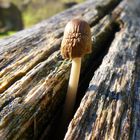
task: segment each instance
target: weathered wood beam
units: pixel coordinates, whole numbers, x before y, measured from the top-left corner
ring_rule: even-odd
[[[65,138],[65,140],[86,140],[84,139],[93,140],[139,140],[140,138],[140,84],[140,62],[139,64],[140,58],[140,19],[139,15],[140,11],[139,7],[140,3],[139,0],[129,1],[124,1],[117,7],[116,12],[121,10],[121,13],[118,19],[121,23],[120,31],[116,34],[107,54],[104,58],[101,65],[94,74],[86,93],[77,111],[68,128]]]
[[[83,64],[88,65],[88,61],[95,55],[99,54],[101,50],[100,42],[109,39],[109,34],[113,32],[114,28],[114,23],[116,18],[108,15],[117,5],[121,1],[115,0],[105,0],[98,1],[88,1],[82,4],[76,6],[70,9],[36,25],[30,29],[24,30],[11,37],[1,40],[0,41],[0,139],[7,140],[27,139],[31,139],[40,137],[44,128],[51,126],[51,121],[55,115],[61,103],[65,96],[70,67],[71,61],[63,61],[60,55],[59,48],[63,33],[64,26],[70,19],[75,17],[82,18],[88,22],[91,26],[92,30],[92,34],[96,40],[93,46],[98,46],[94,48],[94,52],[83,60]]]
[[[90,1],[85,4],[78,5],[71,9],[59,14],[52,18],[40,23],[32,28],[27,30],[22,31],[11,37],[0,41],[0,71],[1,69],[0,76],[1,77],[0,84],[0,92],[2,92],[6,90],[10,85],[22,77],[30,70],[36,65],[40,62],[46,59],[50,54],[53,48],[56,49],[52,51],[59,50],[59,46],[63,32],[64,25],[72,18],[82,18],[86,20],[92,25],[93,25],[99,21],[102,17],[106,15],[106,13],[109,13],[111,9],[110,7],[114,8],[119,1],[107,0],[108,1],[100,3],[102,2],[93,1],[95,2]],[[14,71],[13,69],[14,66]]]

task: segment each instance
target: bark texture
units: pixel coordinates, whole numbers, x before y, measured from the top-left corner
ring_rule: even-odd
[[[140,78],[139,74],[140,68],[140,27],[140,15],[139,17],[140,12],[139,8],[140,2],[136,0],[134,1],[125,1],[121,2],[114,12],[121,10],[120,17],[117,19],[121,22],[120,31],[116,33],[115,37],[112,42],[108,52],[104,58],[100,66],[95,73],[90,83],[86,93],[77,111],[68,128],[65,138],[65,140],[118,140],[139,140],[140,138],[140,84]]]
[[[139,1],[135,0],[134,2],[117,0],[90,0],[82,4],[76,6],[40,23],[29,29],[20,32],[8,38],[0,40],[0,139],[5,140],[14,140],[39,139],[43,133],[44,129],[46,129],[48,133],[51,128],[52,123],[60,109],[66,93],[66,89],[68,82],[71,61],[65,61],[61,58],[59,49],[63,34],[64,27],[68,21],[74,18],[81,18],[87,21],[90,25],[92,33],[93,48],[93,52],[82,60],[81,83],[86,81],[84,78],[91,72],[92,66],[95,62],[93,60],[101,55],[110,46],[108,53],[105,57],[101,65],[96,72],[82,101],[68,129],[65,139],[132,139],[138,140],[140,137],[139,131],[140,121],[138,116],[140,112],[139,89],[140,86],[139,81],[140,80],[139,73],[140,68],[139,63],[140,58],[138,54],[140,53],[139,47],[140,37],[139,35],[140,31],[139,27],[140,23],[139,14]],[[120,31],[116,34],[116,33],[120,27]]]

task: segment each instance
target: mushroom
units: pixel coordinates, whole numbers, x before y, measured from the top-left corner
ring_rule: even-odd
[[[85,21],[80,19],[72,19],[66,26],[64,32],[64,36],[62,40],[61,47],[61,54],[64,59],[70,59],[72,60],[72,64],[70,76],[67,93],[64,106],[64,111],[62,115],[62,119],[64,115],[65,117],[65,118],[67,121],[72,117],[74,105],[75,105],[76,94],[78,86],[80,72],[81,66],[81,61],[82,57],[86,54],[91,53],[91,45],[92,45],[90,28],[89,24]]]

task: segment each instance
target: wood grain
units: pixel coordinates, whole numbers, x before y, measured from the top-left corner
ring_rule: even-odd
[[[102,63],[95,73],[87,91],[72,121],[69,126],[65,139],[119,139],[134,139],[136,140],[140,138],[139,132],[140,130],[139,126],[140,121],[138,117],[140,113],[139,106],[139,57],[139,44],[140,38],[139,21],[139,1],[137,0],[133,2],[125,0],[119,4],[120,0],[90,0],[82,4],[76,6],[38,24],[29,29],[24,30],[8,38],[0,40],[0,139],[5,140],[32,139],[36,139],[40,138],[45,128],[51,129],[52,121],[57,113],[61,108],[66,92],[71,62],[67,60],[65,61],[61,58],[59,49],[63,34],[64,27],[68,21],[74,18],[80,18],[85,20],[91,25],[92,41],[92,48],[93,52],[85,57],[82,62],[82,66],[81,77],[89,72],[88,67],[93,65],[92,58],[101,54],[104,50],[103,46],[107,46],[109,41],[113,42],[112,43],[107,54]],[[120,31],[116,30],[117,25],[120,27]],[[114,39],[109,39],[116,34]]]
[[[117,13],[121,8],[121,13],[118,19],[120,23],[120,31],[116,34],[107,54],[104,58],[101,65],[94,74],[94,75],[85,94],[77,111],[68,128],[68,130],[65,136],[65,140],[118,140],[140,140],[140,122],[139,118],[140,112],[140,102],[139,98],[140,90],[139,72],[140,46],[140,28],[139,30],[140,22],[139,14],[140,12],[138,6],[140,4],[138,0],[132,1],[124,1],[115,9]]]

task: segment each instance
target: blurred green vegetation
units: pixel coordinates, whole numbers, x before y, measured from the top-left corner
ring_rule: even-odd
[[[17,32],[14,31],[9,31],[5,33],[0,33],[0,38],[3,38],[8,36],[13,35]]]
[[[64,3],[71,2],[75,2],[80,3],[86,1],[84,0],[21,0],[8,0],[11,2],[15,4],[20,10],[22,12],[22,16],[24,28],[26,28],[30,27],[35,24],[54,15],[57,13],[62,11],[66,9],[67,8],[64,4]],[[0,38],[5,36],[14,34],[16,32],[11,31],[4,33],[0,33]]]
[[[39,22],[52,16],[53,15],[54,15],[59,12],[64,10],[65,9],[60,2],[55,2],[55,5],[53,1],[48,2],[46,5],[39,5],[41,6],[37,5],[38,6],[34,5],[34,7],[30,6],[23,12],[23,17],[25,29],[27,27],[29,27]],[[38,8],[33,8],[36,7]]]

